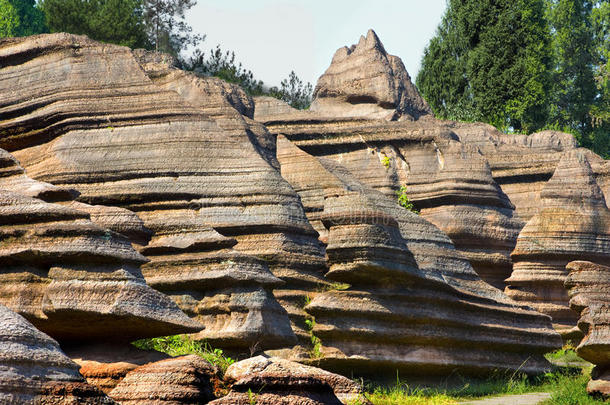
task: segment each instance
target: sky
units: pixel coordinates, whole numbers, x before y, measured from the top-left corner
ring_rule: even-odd
[[[203,46],[206,54],[218,44],[225,50],[235,51],[237,60],[254,73],[255,77],[270,86],[276,86],[294,70],[300,78],[314,85],[330,64],[333,55],[338,48],[357,43],[361,35],[365,35],[369,28],[373,28],[385,46],[386,51],[401,58],[411,76],[415,79],[424,49],[435,32],[446,6],[446,0],[221,0],[198,0],[197,4],[188,13],[187,20],[194,30],[207,36]]]

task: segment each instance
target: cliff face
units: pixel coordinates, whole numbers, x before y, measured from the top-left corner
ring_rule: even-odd
[[[372,30],[356,46],[340,49],[316,88],[316,99],[310,111],[296,111],[281,101],[267,98],[253,100],[237,87],[213,78],[198,77],[174,68],[169,57],[95,42],[84,37],[56,34],[0,41],[0,85],[5,96],[0,102],[0,149],[0,198],[0,231],[7,230],[6,257],[17,261],[4,274],[17,273],[0,297],[13,297],[35,323],[50,300],[39,299],[53,282],[57,321],[48,320],[49,329],[71,327],[60,298],[81,291],[71,286],[111,283],[133,286],[158,295],[182,317],[182,325],[200,323],[206,327],[195,336],[221,348],[239,351],[281,349],[283,354],[345,372],[369,373],[375,370],[419,370],[426,373],[448,373],[455,369],[482,374],[494,369],[523,370],[536,374],[549,368],[542,354],[561,345],[548,317],[504,295],[505,279],[526,270],[528,283],[545,269],[513,268],[513,263],[555,261],[548,252],[520,254],[532,220],[545,215],[546,201],[585,184],[550,181],[561,157],[573,149],[589,162],[585,183],[594,191],[596,204],[577,206],[577,196],[564,197],[596,248],[561,251],[561,261],[602,259],[608,224],[602,221],[584,222],[587,216],[604,219],[609,208],[603,202],[609,179],[606,161],[578,149],[569,135],[548,132],[527,137],[505,135],[486,125],[436,121],[397,57],[388,54]],[[552,241],[565,221],[553,215],[537,232]],[[396,192],[402,188],[420,212],[420,216],[398,206]],[[548,300],[533,287],[526,303]],[[124,385],[137,393],[138,374]],[[30,301],[15,299],[19,284]]]

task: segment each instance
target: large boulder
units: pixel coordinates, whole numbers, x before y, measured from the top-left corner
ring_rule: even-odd
[[[6,404],[39,404],[62,405],[74,404],[101,405],[105,404],[110,405],[115,403],[96,388],[86,383],[78,371],[79,367],[73,362],[61,351],[57,342],[35,328],[23,317],[0,305],[0,402]]]
[[[400,58],[386,52],[381,42],[373,30],[369,30],[366,37],[362,36],[358,44],[338,49],[333,57],[331,65],[319,79],[314,92],[314,100],[311,106],[311,111],[328,116],[363,117],[393,120],[400,119],[416,120],[423,116],[432,116],[431,109],[415,87]]]
[[[610,267],[586,261],[573,261],[566,266],[569,274],[564,284],[569,292],[571,308],[581,315],[577,325],[583,333],[584,337],[578,346],[577,351],[579,356],[595,365],[592,375],[592,379],[586,388],[590,394],[610,397]]]
[[[317,295],[305,309],[315,318],[311,334],[321,342],[310,362],[344,373],[375,374],[401,369],[401,373],[448,373],[455,369],[471,373],[485,373],[495,369],[521,370],[532,373],[543,372],[549,366],[542,354],[560,346],[561,340],[551,327],[550,318],[519,305],[480,279],[464,257],[456,250],[447,236],[426,220],[400,206],[381,192],[362,184],[349,171],[332,160],[309,155],[282,136],[278,136],[278,158],[284,175],[301,196],[308,216],[317,229],[324,228],[323,238],[327,244],[327,260],[330,270],[326,275],[338,287]]]
[[[231,390],[228,395],[210,403],[214,405],[246,405],[254,403],[262,405],[287,405],[291,404],[314,405],[336,405],[356,403],[363,404],[370,403],[362,396],[362,389],[359,385],[348,378],[313,367],[282,359],[258,356],[235,363],[228,368],[225,375],[225,382],[231,386]]]
[[[154,403],[160,405],[197,404],[205,404],[214,399],[212,380],[216,379],[216,369],[206,361],[197,355],[188,355],[147,364],[130,371],[125,377],[108,395],[122,405],[141,405]]]
[[[290,315],[297,334],[305,339],[302,303],[308,291],[315,292],[323,286],[324,257],[316,233],[308,223],[297,195],[276,169],[273,137],[259,124],[242,115],[248,112],[250,99],[240,90],[215,79],[199,78],[173,68],[164,58],[67,34],[54,34],[3,40],[0,44],[0,86],[7,89],[2,109],[0,146],[12,152],[33,178],[80,191],[79,201],[94,205],[115,206],[133,211],[154,234],[149,244],[140,250],[152,260],[142,268],[145,277],[158,287],[157,279],[180,272],[184,277],[174,286],[163,285],[162,290],[191,298],[177,300],[190,312],[194,302],[234,287],[227,285],[211,287],[214,274],[231,272],[230,256],[251,256],[233,261],[247,264],[251,288],[259,293],[239,295],[240,311],[244,315],[252,306],[253,316],[226,317],[226,337],[228,342],[240,319],[247,322],[249,340],[236,333],[233,340],[241,339],[242,346],[293,344],[295,336],[283,333],[284,340],[267,334],[281,322],[288,326],[288,317],[271,304],[269,291],[278,281],[270,277],[269,271],[285,282],[274,294]],[[261,305],[271,309],[272,316],[260,316]],[[212,267],[197,266],[206,260],[216,261]],[[216,334],[223,325],[205,325]],[[206,314],[205,301],[197,311]],[[213,235],[209,244],[206,240],[206,234]],[[215,259],[212,250],[221,250]]]
[[[574,149],[564,154],[553,176],[546,184],[541,193],[541,211],[530,219],[519,235],[515,249],[512,254],[514,265],[512,274],[507,281],[506,293],[514,299],[531,306],[541,312],[552,316],[555,327],[567,339],[581,337],[577,326],[578,314],[570,309],[568,304],[569,298],[564,286],[568,273],[565,268],[568,263],[575,260],[584,260],[604,264],[610,262],[610,212],[587,158],[588,153],[582,149]]]

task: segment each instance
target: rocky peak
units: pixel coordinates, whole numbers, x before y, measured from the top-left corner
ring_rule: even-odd
[[[373,30],[369,30],[366,37],[362,36],[356,45],[339,48],[336,52],[329,68],[319,79],[314,92],[314,101],[311,110],[335,116],[396,120],[401,119],[416,120],[425,115],[432,115],[431,109],[416,89],[400,58],[387,53],[379,38]]]

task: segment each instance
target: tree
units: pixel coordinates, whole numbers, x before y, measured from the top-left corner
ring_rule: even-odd
[[[93,39],[131,47],[148,47],[142,12],[142,0],[42,0],[41,5],[51,32],[66,32],[86,35]]]
[[[594,3],[591,15],[595,61],[594,73],[597,90],[597,96],[594,104],[591,109],[592,127],[592,149],[606,158],[610,160],[610,66],[609,62],[610,58],[610,1],[606,0],[601,0]]]
[[[544,15],[544,0],[451,0],[435,36],[425,50],[421,69],[417,78],[417,85],[437,115],[443,118],[466,120],[480,120],[491,123],[501,128],[529,132],[543,127],[546,123],[548,98],[550,86],[549,74],[551,62],[551,56],[549,51],[550,35]]]
[[[47,29],[42,11],[37,6],[35,0],[0,0],[0,37],[25,36],[47,32]]]
[[[196,0],[143,0],[143,6],[144,16],[148,38],[156,51],[160,51],[172,54],[176,56],[184,49],[190,45],[196,45],[205,38],[201,35],[196,35],[192,33],[192,28],[186,22],[185,17],[185,13],[196,4]]]
[[[181,64],[184,69],[192,71],[198,75],[218,77],[228,82],[238,84],[251,96],[256,96],[264,94],[263,86],[263,82],[255,79],[252,71],[245,69],[242,64],[235,61],[235,53],[232,51],[223,51],[218,44],[215,49],[210,49],[210,56],[206,58],[204,52],[197,48],[188,60],[181,61]]]
[[[305,83],[298,77],[294,71],[291,71],[288,78],[282,81],[279,89],[276,87],[272,87],[268,92],[270,96],[283,100],[295,108],[300,109],[305,109],[309,107],[312,101],[313,86],[309,83]]]
[[[591,147],[593,143],[591,136],[593,132],[593,123],[590,113],[598,94],[594,73],[595,57],[595,49],[591,16],[593,5],[591,1],[575,0],[549,0],[549,18],[553,31],[553,46],[556,68],[553,73],[554,85],[551,102],[552,107],[550,121],[552,126],[574,133],[582,146]]]

